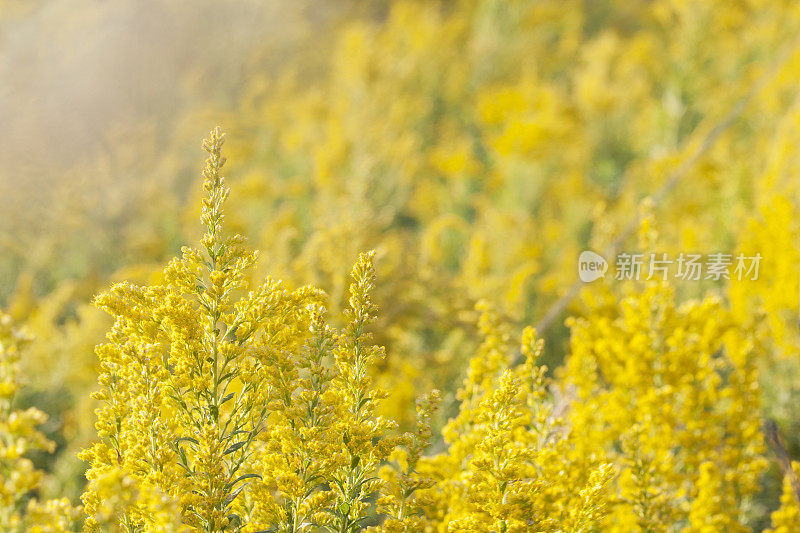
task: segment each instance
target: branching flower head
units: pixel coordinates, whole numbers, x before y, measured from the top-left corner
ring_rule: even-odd
[[[204,199],[201,219],[205,230],[200,249],[187,248],[164,269],[164,284],[145,288],[122,282],[96,298],[96,304],[116,318],[107,342],[97,348],[101,369],[97,428],[101,440],[82,454],[91,463],[85,500],[88,529],[115,527],[152,529],[165,526],[158,521],[176,521],[171,527],[210,532],[274,528],[280,531],[309,531],[318,525],[348,533],[364,526],[370,500],[382,484],[376,472],[394,447],[394,423],[377,415],[377,407],[386,394],[371,385],[371,366],[383,356],[383,348],[371,344],[368,329],[376,312],[370,293],[374,285],[373,253],[362,254],[354,268],[347,327],[340,333],[324,323],[324,293],[309,286],[290,291],[269,277],[262,285],[252,286],[248,274],[258,255],[245,249],[243,236],[223,236],[224,205],[230,191],[221,172],[226,159],[220,154],[225,137],[217,127],[202,145],[209,154],[203,174]],[[131,488],[131,496],[108,512],[109,491],[120,478]]]

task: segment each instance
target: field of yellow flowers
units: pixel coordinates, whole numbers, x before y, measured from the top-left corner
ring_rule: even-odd
[[[593,532],[800,532],[800,4],[783,0],[112,0],[0,0],[0,395],[0,533],[45,532]]]

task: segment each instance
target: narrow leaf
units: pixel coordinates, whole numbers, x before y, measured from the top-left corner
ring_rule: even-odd
[[[235,451],[239,449],[245,445],[247,441],[242,441],[235,443],[226,449],[223,453],[223,455],[226,455]]]

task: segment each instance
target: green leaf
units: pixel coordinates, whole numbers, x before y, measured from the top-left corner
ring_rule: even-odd
[[[224,440],[228,441],[232,439],[236,436],[240,434],[245,434],[249,435],[251,431],[243,430],[238,430],[233,432],[229,435],[225,437],[224,436]]]
[[[241,517],[237,514],[234,513],[230,514],[226,517],[229,520],[229,524],[235,527],[240,526],[242,523]]]
[[[226,454],[232,453],[241,448],[248,442],[246,441],[241,441],[236,443],[235,443],[227,448],[223,453],[223,455],[228,455]]]
[[[219,378],[219,382],[221,383],[229,379],[235,375],[237,373],[234,371],[229,371]]]
[[[237,483],[246,479],[256,478],[261,479],[263,478],[258,474],[252,473],[248,473],[250,474],[245,474],[230,482],[225,486],[229,488],[231,487]]]
[[[183,448],[184,447],[177,446],[177,450],[180,456],[181,460],[183,464],[188,466],[188,462],[187,457]]]
[[[233,502],[235,499],[242,491],[247,485],[245,484],[240,486],[236,489],[226,498],[225,503],[226,506]]]

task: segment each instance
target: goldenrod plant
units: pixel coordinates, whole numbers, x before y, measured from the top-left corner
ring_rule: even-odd
[[[570,419],[575,428],[580,428],[582,454],[605,450],[618,469],[613,510],[606,525],[613,531],[664,531],[671,524],[680,524],[693,531],[713,530],[728,531],[746,530],[748,500],[757,494],[759,478],[766,466],[764,443],[760,431],[760,392],[753,343],[716,298],[676,305],[672,288],[658,285],[642,289],[609,309],[595,308],[590,316],[573,320],[571,350],[564,372],[564,384],[571,399]]]
[[[27,384],[14,394],[14,410],[31,405],[48,414],[30,422],[55,445],[21,455],[43,473],[15,508],[22,520],[34,521],[27,500],[84,502],[86,526],[92,530],[393,531],[502,530],[730,531],[790,528],[797,507],[759,427],[773,418],[790,460],[800,461],[798,289],[799,285],[800,7],[789,0],[652,0],[399,0],[320,2],[305,0],[92,1],[0,0],[0,115],[7,133],[0,150],[0,305],[32,338],[18,364]],[[615,252],[762,256],[757,279],[652,279],[614,280]],[[222,167],[220,132],[208,139],[209,167],[199,187],[195,143],[214,120],[227,124],[229,162]],[[604,256],[610,267],[605,277],[584,285],[575,275],[577,257],[588,249]],[[637,208],[646,196],[663,239],[636,247]]]
[[[40,501],[35,495],[39,487],[43,473],[35,468],[27,454],[34,449],[52,452],[54,446],[37,427],[46,421],[46,415],[34,407],[19,409],[14,403],[23,384],[20,372],[20,360],[30,338],[14,324],[10,316],[0,311],[0,529],[7,533],[40,532],[61,532],[73,530],[72,526],[78,519],[80,511],[72,506],[67,498]]]
[[[271,279],[253,288],[244,276],[257,254],[245,250],[243,236],[223,237],[223,205],[230,192],[221,174],[223,134],[217,127],[203,145],[209,155],[204,173],[202,249],[188,248],[164,270],[164,284],[146,287],[123,283],[98,296],[95,303],[116,318],[106,343],[97,347],[101,368],[97,430],[101,440],[83,452],[89,483],[83,496],[87,530],[182,531],[324,531],[351,533],[369,528],[381,531],[424,531],[432,528],[456,531],[591,530],[605,514],[612,468],[600,453],[578,458],[571,431],[551,410],[544,367],[537,365],[543,343],[526,329],[521,350],[527,362],[512,369],[515,353],[500,317],[482,304],[479,326],[484,339],[460,393],[461,411],[443,430],[448,452],[430,457],[422,457],[432,440],[431,419],[440,399],[437,390],[419,398],[417,430],[400,435],[395,422],[378,414],[379,404],[389,396],[372,382],[376,365],[384,356],[384,349],[372,343],[370,330],[377,311],[371,295],[375,285],[374,252],[361,254],[352,270],[346,325],[340,331],[325,323],[324,293],[309,286],[290,291]]]
[[[798,502],[798,495],[795,491],[790,480],[790,476],[788,472],[784,479],[783,487],[780,499],[780,507],[772,513],[772,528],[765,530],[768,533],[794,533],[800,531],[800,502]],[[795,476],[800,475],[800,464],[792,461],[791,466]]]
[[[210,532],[277,528],[281,531],[306,531],[323,526],[342,533],[360,530],[368,516],[369,502],[382,484],[376,474],[394,446],[393,423],[375,413],[385,394],[371,385],[370,371],[384,350],[370,343],[369,327],[376,311],[369,295],[374,283],[373,254],[362,255],[353,270],[348,325],[341,333],[324,324],[323,293],[309,286],[290,291],[269,277],[262,285],[251,286],[245,275],[258,255],[245,249],[243,236],[223,237],[223,207],[230,191],[221,175],[223,134],[217,127],[202,146],[209,154],[204,173],[203,227],[202,249],[187,248],[164,269],[164,285],[145,287],[122,283],[97,297],[96,304],[116,318],[107,343],[97,347],[101,368],[97,429],[102,439],[82,454],[90,465],[88,490],[83,495],[89,530],[110,527],[139,530],[162,526],[160,517],[172,517],[175,528]],[[113,495],[106,492],[119,484],[130,487],[131,495],[116,509],[106,509]]]
[[[416,403],[417,419],[415,432],[403,435],[398,441],[399,446],[393,451],[390,458],[391,464],[382,466],[380,476],[388,483],[377,503],[386,518],[377,531],[389,533],[424,531],[429,527],[430,523],[420,506],[425,501],[419,498],[421,492],[434,486],[436,482],[432,477],[424,475],[418,469],[423,454],[431,443],[433,436],[431,425],[431,419],[440,404],[440,391],[434,390],[419,398]]]
[[[569,355],[562,371],[562,386],[571,403],[570,418],[574,428],[580,428],[582,455],[604,450],[617,469],[613,502],[603,528],[613,531],[666,531],[677,524],[687,531],[748,531],[748,505],[759,489],[759,479],[767,465],[764,440],[761,433],[761,393],[756,362],[760,355],[752,329],[737,321],[729,309],[715,296],[676,304],[674,287],[668,281],[658,280],[639,287],[632,281],[626,288],[628,295],[619,302],[590,304],[585,316],[569,319],[572,332]],[[645,201],[639,237],[642,248],[657,248],[659,240],[652,217],[652,203]]]
[[[447,423],[443,431],[447,452],[423,459],[418,470],[435,480],[433,486],[424,490],[423,507],[434,531],[496,532],[543,531],[594,531],[606,513],[613,469],[601,450],[583,457],[575,455],[574,435],[554,411],[547,389],[546,369],[537,364],[543,345],[531,328],[524,331],[521,348],[526,362],[515,367],[510,366],[517,353],[510,341],[507,324],[483,301],[480,305],[480,329],[484,339],[476,355],[470,361],[468,375],[458,393],[461,406],[458,415]]]

